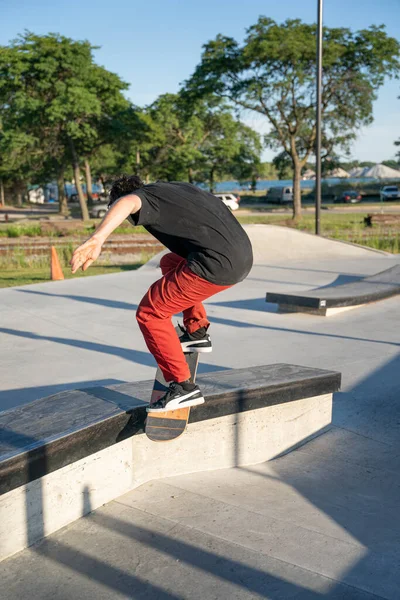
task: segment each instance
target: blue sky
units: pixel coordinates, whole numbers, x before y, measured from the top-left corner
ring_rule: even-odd
[[[97,62],[120,75],[130,86],[128,95],[137,105],[144,105],[153,101],[159,94],[178,91],[180,83],[190,76],[200,58],[202,45],[220,33],[242,40],[247,27],[255,23],[259,15],[265,15],[279,21],[289,18],[299,18],[306,22],[314,22],[316,18],[316,0],[224,0],[40,0],[0,0],[1,21],[0,44],[5,44],[27,29],[39,34],[57,32],[75,39],[88,39],[94,46],[102,46],[95,53]],[[354,159],[378,161],[394,157],[396,149],[392,142],[400,136],[400,80],[387,82],[379,92],[379,97],[374,106],[374,124],[361,132],[351,151]],[[324,0],[324,23],[328,26],[347,27],[359,29],[375,24],[385,24],[389,35],[400,39],[400,0]],[[265,125],[258,117],[247,115],[245,121],[261,131],[265,130]],[[268,160],[273,157],[272,151],[265,151],[264,158]]]

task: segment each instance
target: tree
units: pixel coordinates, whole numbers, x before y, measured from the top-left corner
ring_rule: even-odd
[[[200,99],[192,103],[186,103],[180,94],[164,94],[149,106],[136,113],[135,138],[118,141],[118,148],[108,147],[107,158],[113,171],[137,172],[145,181],[157,179],[170,180],[183,180],[191,182],[207,182],[210,178],[221,177],[233,171],[246,170],[256,154],[258,158],[261,149],[258,136],[254,131],[233,119],[230,111],[218,98]]]
[[[180,95],[166,94],[161,96],[145,111],[150,119],[148,139],[143,145],[141,168],[147,165],[147,173],[155,177],[170,180],[187,180],[191,182],[207,182],[213,190],[216,179],[233,172],[239,177],[249,177],[254,163],[259,160],[261,148],[258,134],[233,117],[230,111],[220,99],[213,97],[198,99],[193,102],[188,102]]]
[[[80,165],[82,156],[87,158],[94,149],[107,141],[106,131],[110,132],[114,118],[130,106],[121,92],[128,87],[119,77],[94,63],[92,53],[94,47],[86,41],[75,41],[57,34],[40,36],[27,32],[0,50],[0,69],[3,75],[0,79],[0,112],[3,122],[13,123],[16,129],[25,131],[40,141],[43,161],[57,178],[61,212],[67,211],[64,195],[64,175],[68,162],[72,166],[83,218],[88,219],[88,211],[81,185]]]
[[[34,178],[40,170],[41,161],[37,159],[40,154],[39,142],[32,136],[11,126],[7,127],[0,122],[0,180],[1,204],[5,203],[5,194],[4,190],[5,186],[12,187],[17,200],[17,204],[21,207],[23,195],[27,192],[27,183]]]
[[[197,172],[200,181],[207,182],[212,193],[215,189],[216,180],[229,173],[236,179],[240,181],[254,180],[256,178],[257,168],[260,162],[261,144],[258,134],[252,129],[234,118],[230,112],[225,109],[216,115],[213,129],[200,148],[202,154]]]
[[[281,25],[266,17],[260,17],[257,23],[247,30],[247,35],[242,45],[232,38],[220,35],[204,46],[201,62],[185,85],[186,95],[197,97],[213,93],[225,98],[239,109],[252,110],[266,117],[272,127],[266,138],[267,144],[286,153],[292,162],[294,193],[294,219],[301,216],[301,201],[300,188],[301,170],[314,150],[316,133],[315,111],[316,43],[316,26],[303,23],[299,20],[288,20]],[[372,121],[372,104],[386,76],[391,77],[399,72],[400,43],[387,35],[383,26],[373,26],[355,33],[346,28],[324,28],[324,47],[322,92],[323,144],[325,153],[331,153],[334,148],[347,148],[361,126],[369,125]]]
[[[385,160],[380,163],[391,168],[395,170],[398,170],[400,166],[400,160],[399,160],[389,159],[391,160]],[[399,158],[400,159],[400,155]]]
[[[277,171],[279,180],[285,180],[290,179],[293,173],[292,166],[292,161],[290,156],[284,149],[284,151],[275,156],[272,162],[275,169]]]
[[[155,137],[155,129],[151,119],[143,109],[130,105],[126,110],[116,115],[106,123],[106,128],[101,130],[100,143],[95,147],[90,155],[90,161],[94,172],[104,184],[115,178],[116,173],[125,172],[140,174],[147,181],[152,161],[147,162],[147,152],[152,145],[157,143],[157,134]]]

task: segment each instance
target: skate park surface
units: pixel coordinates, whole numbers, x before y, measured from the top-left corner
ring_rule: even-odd
[[[399,316],[400,300],[398,296],[325,319],[318,316],[301,314],[278,314],[276,306],[265,302],[266,291],[294,292],[354,281],[398,264],[400,258],[272,226],[250,226],[249,230],[255,252],[255,266],[246,281],[206,302],[215,350],[200,359],[200,374],[283,362],[342,372],[342,390],[334,396],[332,429],[291,453],[259,465],[192,474],[151,481],[0,564],[1,598],[194,598],[349,599],[400,598],[400,521],[398,511],[400,491]],[[138,271],[1,290],[1,351],[0,411],[64,390],[153,378],[155,365],[142,340],[134,318],[135,308],[148,287],[159,275],[156,258]],[[90,489],[81,499],[90,509]],[[173,444],[167,444],[164,452],[174,452]]]

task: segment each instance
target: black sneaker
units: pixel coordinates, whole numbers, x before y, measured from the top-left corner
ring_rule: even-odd
[[[204,403],[204,399],[198,385],[188,382],[179,383],[175,382],[171,382],[169,385],[169,391],[156,402],[146,408],[146,412],[165,412],[182,408],[190,407]]]
[[[182,349],[184,353],[194,352],[201,353],[205,353],[212,352],[212,345],[210,336],[207,332],[206,328],[202,327],[193,333],[189,333],[185,328],[178,324],[180,332],[179,337],[181,344]]]

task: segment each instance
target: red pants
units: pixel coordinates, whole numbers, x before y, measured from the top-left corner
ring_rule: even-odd
[[[156,360],[167,382],[174,381],[181,382],[189,379],[190,373],[177,335],[171,320],[172,315],[183,312],[183,320],[185,328],[191,333],[202,327],[209,327],[205,310],[201,302],[211,296],[232,286],[221,286],[211,283],[192,272],[189,268],[185,259],[173,253],[168,253],[161,258],[160,265],[163,276],[152,285],[141,301],[136,314],[137,320],[149,350]]]

